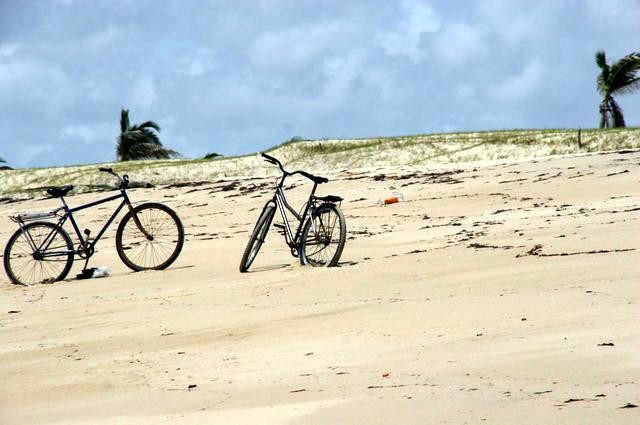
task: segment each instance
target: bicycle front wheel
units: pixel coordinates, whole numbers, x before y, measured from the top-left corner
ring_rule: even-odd
[[[41,283],[51,283],[64,279],[71,269],[74,258],[74,251],[72,242],[67,232],[53,223],[45,222],[36,222],[28,224],[14,233],[9,240],[4,251],[4,266],[11,283],[28,286]]]
[[[249,268],[257,255],[261,247],[264,242],[269,228],[275,213],[275,206],[272,204],[267,204],[263,210],[258,220],[243,254],[239,269],[241,273],[246,272]]]
[[[170,208],[165,205],[157,203],[146,203],[136,207],[125,215],[117,230],[116,239],[116,247],[119,256],[126,266],[135,271],[150,270],[161,270],[166,268],[176,260],[182,249],[184,242],[184,230],[181,221],[176,213]]]
[[[331,267],[337,265],[343,251],[346,240],[346,222],[343,214],[339,208],[333,204],[323,204],[315,210],[311,219],[307,220],[303,229],[300,250],[300,260],[302,265],[310,265],[316,267]]]

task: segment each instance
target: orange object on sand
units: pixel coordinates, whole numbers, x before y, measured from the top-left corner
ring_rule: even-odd
[[[394,204],[404,200],[404,197],[402,193],[398,192],[394,192],[392,197],[387,198],[383,199],[379,199],[377,203],[381,206],[385,205]]]
[[[384,203],[385,205],[397,203],[399,202],[399,198],[396,196],[392,197],[391,197],[384,200]]]

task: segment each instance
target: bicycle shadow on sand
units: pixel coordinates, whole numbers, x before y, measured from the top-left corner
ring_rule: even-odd
[[[285,264],[271,265],[265,266],[253,267],[245,273],[253,273],[271,271],[284,269],[292,266],[289,264],[283,263]]]

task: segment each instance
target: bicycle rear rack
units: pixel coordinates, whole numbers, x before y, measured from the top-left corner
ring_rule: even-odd
[[[13,222],[18,223],[23,223],[33,221],[46,219],[53,218],[57,216],[59,211],[64,208],[59,208],[54,210],[43,212],[33,212],[18,214],[9,217]]]

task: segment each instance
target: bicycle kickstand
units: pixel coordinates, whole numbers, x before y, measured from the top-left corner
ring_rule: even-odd
[[[75,277],[78,279],[88,279],[93,277],[93,274],[96,269],[92,267],[93,268],[87,268],[89,260],[90,260],[91,256],[87,255],[84,266],[81,273],[80,273]]]

